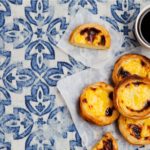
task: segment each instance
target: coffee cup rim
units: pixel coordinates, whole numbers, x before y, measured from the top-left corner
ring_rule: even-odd
[[[146,12],[150,11],[150,5],[149,5],[145,7],[144,7],[138,15],[136,20],[135,23],[135,33],[136,37],[139,42],[139,43],[145,47],[150,49],[150,44],[149,44],[141,38],[141,37],[140,33],[138,29],[139,29],[139,25],[141,17],[144,17],[142,15],[145,13],[146,15],[145,11]]]

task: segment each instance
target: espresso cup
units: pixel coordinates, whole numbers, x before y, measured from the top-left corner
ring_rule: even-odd
[[[150,5],[146,7],[139,13],[139,15],[137,17],[135,24],[135,35],[137,39],[140,44],[141,45],[149,49],[150,49]]]

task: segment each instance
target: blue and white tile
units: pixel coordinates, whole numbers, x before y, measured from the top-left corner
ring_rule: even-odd
[[[140,4],[143,1],[135,0],[83,0],[4,0],[0,0],[0,149],[13,150],[59,150],[60,148],[66,150],[84,149],[82,145],[82,141],[72,121],[67,108],[56,88],[58,80],[68,75],[70,75],[87,68],[87,67],[65,54],[55,46],[67,28],[70,20],[70,16],[74,14],[79,7],[83,7],[93,13],[106,20],[110,23],[120,32],[124,35],[125,39],[122,46],[128,49],[138,45],[133,36],[133,25],[137,15],[140,10]]]

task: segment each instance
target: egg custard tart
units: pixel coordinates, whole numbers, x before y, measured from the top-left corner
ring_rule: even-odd
[[[118,120],[119,128],[120,131],[124,138],[130,143],[136,145],[143,145],[150,144],[150,118],[140,120],[136,120],[128,118],[125,117],[121,115]]]
[[[101,82],[100,82],[98,83],[97,83],[90,85],[84,89],[80,97],[80,113],[83,118],[88,121],[98,125],[101,126],[110,124],[116,120],[118,118],[119,114],[115,109],[113,105],[113,87],[105,83]]]
[[[150,116],[150,80],[147,78],[143,78],[136,76],[130,76],[121,81],[115,88],[114,91],[114,104],[115,106],[121,114],[127,117],[135,119],[142,119],[146,118]]]
[[[149,74],[150,76],[150,62],[149,58],[146,57],[142,55],[134,54],[128,54],[121,56],[117,61],[114,66],[114,69],[112,74],[112,78],[115,84],[119,83],[121,80],[129,76],[133,75],[137,75],[141,77],[150,77]]]
[[[108,133],[106,133],[98,143],[94,146],[92,150],[118,150],[118,145],[115,139],[109,131]]]
[[[81,25],[74,29],[70,36],[69,41],[72,44],[76,46],[88,48],[97,49],[101,49],[101,50],[105,49],[109,49],[110,47],[111,40],[109,32],[102,26],[98,24],[94,23],[87,23],[89,24],[85,24]]]

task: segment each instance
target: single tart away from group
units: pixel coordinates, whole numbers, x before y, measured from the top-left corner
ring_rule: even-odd
[[[102,50],[109,49],[111,45],[111,38],[109,32],[108,33],[107,29],[100,25],[95,23],[87,23],[89,24],[84,24],[77,27],[73,30],[70,36],[69,41],[72,45],[85,48],[96,49]]]

